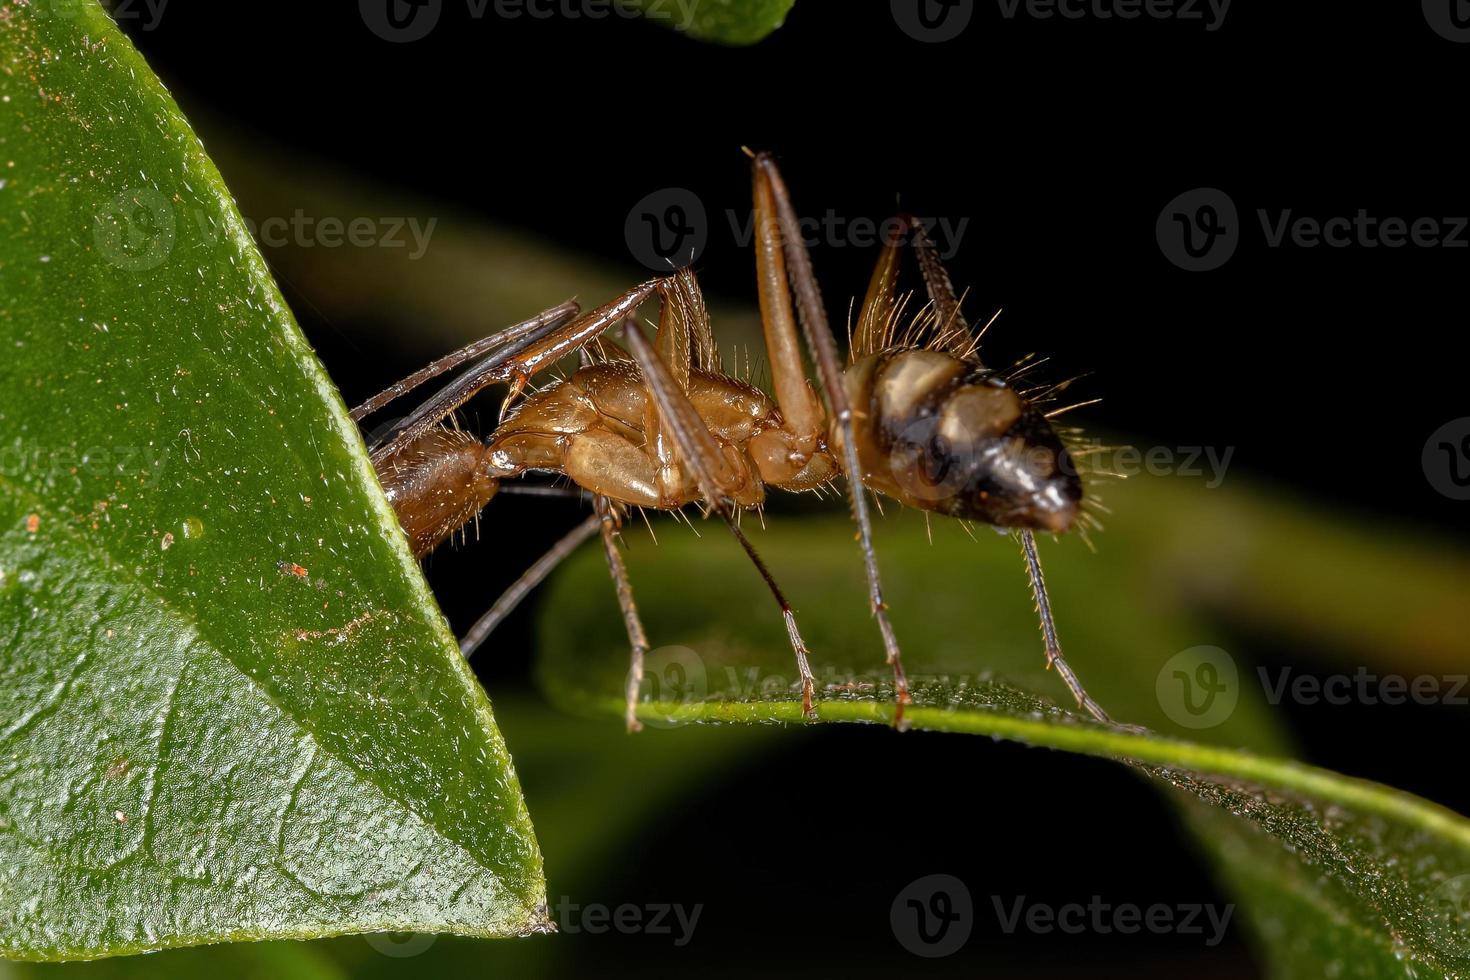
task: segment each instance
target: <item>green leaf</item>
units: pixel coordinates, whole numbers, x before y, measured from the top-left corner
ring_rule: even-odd
[[[917,729],[977,734],[1124,761],[1168,788],[1242,897],[1258,937],[1281,976],[1420,976],[1470,967],[1470,821],[1408,794],[1280,758],[1283,743],[1259,690],[1235,678],[1201,729],[1171,685],[1175,669],[1194,677],[1216,632],[1193,616],[1160,600],[1156,568],[1138,543],[1109,536],[1099,557],[1076,545],[1043,549],[1068,657],[1093,693],[1120,718],[1176,734],[1139,733],[1102,726],[1055,706],[1069,695],[1042,667],[1041,649],[1018,551],[1009,539],[984,533],[974,542],[956,527],[936,521],[931,545],[922,519],[907,514],[885,521],[878,537],[885,582],[918,702],[907,715]],[[789,647],[770,597],[730,539],[713,525],[699,540],[670,526],[661,530],[658,547],[630,526],[629,557],[636,597],[656,648],[650,654],[641,715],[649,725],[673,726],[692,722],[803,723]],[[819,721],[887,723],[892,719],[887,672],[865,603],[861,568],[848,523],[770,518],[753,540],[794,602],[823,692]],[[550,695],[570,710],[617,716],[628,653],[600,554],[589,548],[555,578],[543,604],[540,676]]]
[[[614,884],[607,876],[621,874],[628,848],[659,825],[659,818],[708,784],[737,777],[757,753],[778,749],[782,740],[776,730],[727,729],[667,733],[669,737],[609,738],[604,721],[568,717],[532,695],[497,697],[496,719],[517,753],[518,766],[550,865],[548,870],[559,895],[602,895]],[[415,976],[553,976],[567,974],[576,968],[576,948],[557,939],[512,943],[420,936],[353,936],[310,942],[240,943],[168,951],[145,957],[119,957],[87,963],[0,965],[0,980],[133,980],[195,980],[204,976],[280,978],[284,980],[397,980],[409,968]],[[630,773],[636,773],[637,792],[628,792]]]
[[[383,930],[447,931],[479,936],[525,934],[547,925],[541,860],[516,779],[486,699],[459,654],[379,489],[355,427],[287,310],[214,167],[156,78],[95,2],[11,6],[0,12],[0,522],[0,952],[18,959],[86,958],[206,942]]]
[[[671,27],[698,39],[729,45],[747,45],[756,43],[781,27],[796,0],[623,0],[640,11],[650,20]]]

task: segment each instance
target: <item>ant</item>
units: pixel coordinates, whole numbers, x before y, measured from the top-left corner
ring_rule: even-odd
[[[591,494],[595,511],[522,575],[460,643],[467,656],[522,598],[583,541],[600,533],[631,646],[631,666],[625,688],[627,730],[639,730],[636,711],[648,642],[615,534],[632,507],[677,512],[692,503],[720,517],[748,555],[779,605],[801,677],[803,713],[812,715],[815,681],[791,605],[737,522],[739,512],[762,507],[768,486],[790,491],[819,490],[843,475],[865,565],[870,602],[894,678],[897,726],[910,699],[898,642],[883,597],[865,488],[916,508],[1017,531],[1040,620],[1048,667],[1055,667],[1080,706],[1100,721],[1110,721],[1062,657],[1033,532],[1066,532],[1079,517],[1084,489],[1051,419],[1004,376],[984,366],[952,283],[921,223],[904,220],[930,303],[900,336],[904,304],[896,292],[904,235],[888,236],[851,335],[849,361],[842,365],[786,185],[771,155],[746,151],[752,162],[759,305],[773,382],[771,395],[723,371],[699,285],[688,269],[644,283],[586,314],[570,301],[441,358],[351,411],[357,422],[437,375],[473,361],[472,366],[370,445],[371,461],[418,558],[475,518],[508,480],[536,470],[568,478],[579,490],[509,484],[531,492]],[[485,441],[443,422],[476,393],[496,383],[509,385],[499,424]],[[581,365],[572,375],[525,393],[531,378],[575,351]],[[656,295],[662,309],[652,344],[634,318],[640,305]],[[802,335],[820,378],[821,398],[802,368]],[[602,336],[620,324],[623,347]]]

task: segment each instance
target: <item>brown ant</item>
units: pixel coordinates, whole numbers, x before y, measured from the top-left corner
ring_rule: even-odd
[[[1032,532],[1065,532],[1079,517],[1083,486],[1049,417],[982,361],[953,286],[921,224],[906,221],[930,302],[911,328],[897,336],[903,305],[895,292],[903,238],[885,243],[855,325],[847,365],[842,366],[788,191],[772,157],[752,153],[759,300],[774,396],[723,372],[699,286],[688,270],[642,284],[585,315],[570,301],[446,356],[352,410],[358,421],[427,380],[470,361],[475,364],[373,444],[370,457],[416,556],[422,557],[477,516],[506,480],[535,471],[563,476],[594,498],[595,511],[518,580],[461,642],[470,653],[519,600],[582,542],[600,531],[632,649],[626,692],[626,727],[637,731],[636,708],[648,644],[615,535],[623,514],[631,507],[676,511],[691,503],[721,517],[757,568],[781,609],[802,682],[803,712],[813,712],[814,679],[791,606],[735,520],[739,511],[762,507],[767,486],[794,491],[819,489],[844,474],[866,568],[870,602],[894,676],[898,725],[910,699],[898,643],[884,604],[864,487],[923,510],[1018,531],[1048,657],[1081,706],[1102,722],[1110,719],[1084,689],[1062,656]],[[486,441],[441,423],[476,393],[499,382],[510,386],[499,424]],[[575,351],[582,364],[572,375],[525,394],[530,378]],[[638,307],[656,294],[662,304],[658,329],[651,345],[634,319]],[[826,405],[803,373],[801,333],[816,365]],[[601,336],[619,323],[626,349]]]

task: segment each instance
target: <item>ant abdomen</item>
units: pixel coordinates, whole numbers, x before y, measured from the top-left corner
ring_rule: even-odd
[[[1079,511],[1083,485],[1063,444],[1048,420],[1000,376],[969,361],[938,350],[901,348],[883,351],[859,359],[847,369],[845,379],[854,410],[854,437],[866,485],[913,507],[998,526],[1062,532],[1068,529]]]
[[[499,489],[499,480],[490,475],[485,464],[486,446],[476,437],[457,429],[436,427],[410,442],[377,465],[380,482],[411,544],[415,557],[423,557],[478,514]]]

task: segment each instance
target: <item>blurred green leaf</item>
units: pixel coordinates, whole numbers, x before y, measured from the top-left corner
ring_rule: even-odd
[[[462,660],[377,485],[356,430],[277,292],[212,164],[161,85],[95,2],[0,9],[0,339],[0,630],[0,952],[15,958],[83,958],[216,941],[392,929],[503,935],[537,931],[547,923],[541,860],[510,762],[484,696]]]
[[[886,520],[878,537],[885,582],[918,703],[907,714],[914,728],[976,734],[1121,760],[1176,789],[1190,820],[1249,904],[1255,931],[1281,976],[1420,976],[1470,967],[1470,821],[1410,795],[1280,758],[1285,743],[1263,700],[1204,621],[1166,603],[1150,603],[1145,547],[1110,537],[1101,556],[1090,556],[1079,544],[1043,549],[1068,656],[1094,695],[1118,717],[1173,734],[1138,733],[1102,726],[1055,706],[1069,695],[1045,670],[1018,550],[1012,541],[983,532],[975,542],[949,523],[936,521],[930,545],[923,520],[910,513]],[[671,526],[661,530],[659,547],[630,526],[629,556],[636,596],[654,643],[640,716],[650,725],[676,726],[692,722],[803,723],[791,655],[774,604],[732,540],[713,527],[700,540]],[[846,522],[768,519],[754,541],[795,603],[823,690],[819,720],[884,723],[892,718],[887,672],[865,603],[861,567]],[[589,548],[557,575],[543,605],[540,677],[551,698],[573,711],[618,715],[627,651],[601,555]],[[1156,501],[1169,494],[1154,486],[1140,496]],[[1181,680],[1218,687],[1212,695]],[[605,602],[585,601],[601,587]]]
[[[780,27],[796,0],[623,0],[629,5],[642,11],[648,19],[673,28],[698,39],[730,45],[748,45],[758,42]]]

